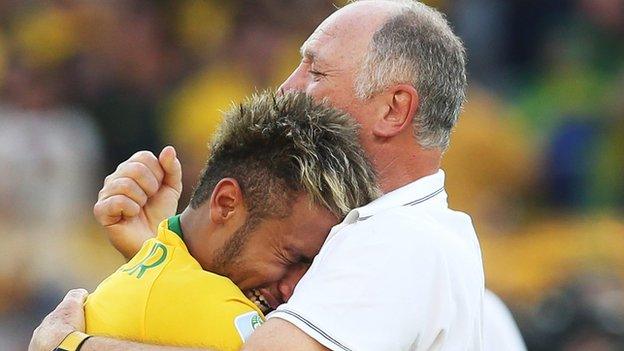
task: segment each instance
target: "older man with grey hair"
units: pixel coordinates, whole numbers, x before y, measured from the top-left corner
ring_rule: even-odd
[[[292,292],[283,295],[283,302],[243,347],[248,350],[482,350],[482,312],[484,281],[480,248],[470,219],[467,215],[449,209],[440,164],[465,97],[466,80],[464,48],[440,13],[416,1],[358,1],[341,8],[321,23],[301,48],[302,62],[280,88],[285,91],[294,90],[303,91],[317,99],[323,99],[353,116],[361,126],[360,140],[380,176],[380,185],[385,195],[368,205],[352,210],[341,223],[333,228],[309,269]],[[118,175],[109,176],[102,192],[113,196],[100,198],[95,209],[96,216],[121,251],[132,252],[147,237],[153,236],[153,218],[160,219],[172,214],[179,196],[179,168],[173,152],[143,162],[157,165],[164,175],[156,180],[160,185],[158,191],[149,193],[148,202],[139,204],[122,190],[111,191],[111,183]],[[53,347],[71,331],[80,327],[82,292],[74,290],[35,332],[31,345],[32,351]],[[169,350],[164,346],[145,345],[93,336],[82,345],[82,350]],[[147,172],[135,176],[136,183],[151,175]],[[142,231],[143,235],[130,235]]]

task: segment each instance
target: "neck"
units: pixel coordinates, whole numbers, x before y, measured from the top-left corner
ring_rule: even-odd
[[[215,246],[211,244],[210,225],[210,216],[204,214],[201,208],[197,209],[193,209],[190,205],[182,213],[180,216],[180,223],[184,237],[184,241],[190,253],[200,264],[204,270],[211,271],[214,253],[210,248]]]
[[[378,171],[379,183],[383,193],[387,193],[406,185],[419,179],[436,173],[440,169],[441,159],[441,150],[428,150],[416,147],[411,149],[393,150],[383,149],[373,161],[375,168]]]

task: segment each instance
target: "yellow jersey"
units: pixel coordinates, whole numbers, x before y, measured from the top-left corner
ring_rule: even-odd
[[[102,282],[88,298],[85,304],[86,332],[93,335],[101,335],[147,343],[209,348],[220,350],[238,350],[255,329],[264,322],[264,316],[254,303],[247,299],[237,286],[228,278],[203,270],[199,263],[192,257],[182,239],[178,215],[164,221],[159,225],[157,237],[146,241],[142,248],[131,260]]]

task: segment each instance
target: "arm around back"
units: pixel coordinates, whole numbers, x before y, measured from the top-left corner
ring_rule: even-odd
[[[284,320],[278,318],[274,318],[269,320],[257,330],[254,333],[242,349],[242,351],[266,351],[279,350],[302,351],[322,351],[329,350],[307,334],[294,325]]]

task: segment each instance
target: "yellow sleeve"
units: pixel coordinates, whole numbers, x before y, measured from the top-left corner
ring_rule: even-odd
[[[152,342],[160,344],[181,345],[192,347],[208,347],[220,350],[239,350],[244,342],[264,320],[253,305],[232,282],[225,278],[203,271],[196,271],[183,274],[169,274],[161,276],[153,286],[145,312],[145,336]]]
[[[97,288],[87,299],[85,305],[85,325],[87,334],[103,335],[130,340],[140,341],[143,337],[143,324],[145,308],[149,294],[154,281],[158,278],[167,261],[167,252],[172,249],[154,239],[150,239],[145,243],[140,251],[127,263],[120,268],[100,284]]]

